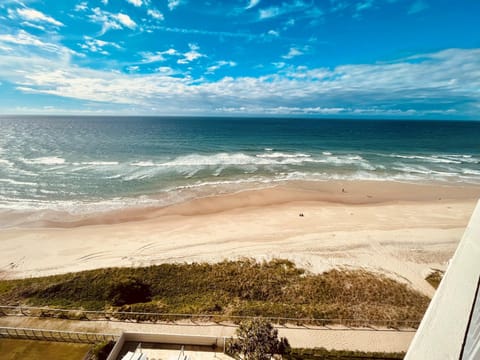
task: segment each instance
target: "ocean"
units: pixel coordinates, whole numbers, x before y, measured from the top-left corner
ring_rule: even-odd
[[[271,185],[293,180],[362,180],[416,182],[432,181],[450,183],[480,183],[480,122],[447,121],[349,120],[338,119],[155,117],[7,116],[0,116],[0,209],[3,213],[42,210],[49,210],[80,214],[130,207],[161,206],[197,197]]]

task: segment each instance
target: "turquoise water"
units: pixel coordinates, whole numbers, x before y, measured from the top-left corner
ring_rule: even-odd
[[[315,180],[348,179],[414,181],[439,181],[461,183],[480,183],[480,122],[440,121],[399,121],[237,118],[76,117],[14,117],[2,116],[0,120],[0,209],[7,210],[47,209],[74,212],[85,212],[117,208],[127,206],[162,205],[198,196],[272,184],[288,180]]]

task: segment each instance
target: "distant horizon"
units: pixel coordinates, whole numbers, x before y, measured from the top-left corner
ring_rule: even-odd
[[[4,0],[0,6],[0,113],[27,115],[75,115],[222,116],[347,118],[450,119],[480,120],[480,29],[477,25],[480,3],[464,0],[453,3],[447,0],[334,0],[326,1],[287,0],[280,3],[273,0],[233,0],[222,2],[175,0],[76,0],[70,3],[47,0]]]
[[[262,114],[258,115],[252,114],[239,115],[241,114],[229,115],[214,114],[206,115],[190,115],[140,114],[136,115],[132,114],[127,115],[121,114],[81,114],[71,113],[59,114],[55,113],[47,114],[12,113],[10,114],[0,114],[0,118],[13,117],[75,117],[98,118],[170,118],[187,118],[192,119],[196,118],[201,119],[221,118],[228,119],[269,119],[274,120],[278,119],[307,120],[325,120],[340,121],[344,120],[361,121],[404,121],[433,122],[437,121],[442,122],[480,122],[480,116],[477,118],[425,118],[405,117],[401,118],[397,117],[349,117],[325,117],[314,115],[268,115]]]

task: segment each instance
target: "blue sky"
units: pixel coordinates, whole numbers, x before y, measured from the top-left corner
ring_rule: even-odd
[[[170,0],[0,0],[0,113],[49,114],[251,115],[282,116],[367,117],[480,119],[480,0],[292,0],[276,1],[258,0],[218,1]]]

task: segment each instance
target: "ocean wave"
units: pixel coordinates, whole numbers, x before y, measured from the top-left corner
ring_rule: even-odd
[[[480,170],[475,170],[466,168],[468,169],[462,169],[462,174],[471,175],[475,175],[480,176]]]
[[[8,179],[0,178],[0,182],[7,183],[8,183],[12,185],[20,185],[33,186],[37,186],[38,184],[36,183],[23,181],[19,181],[11,179]]]
[[[336,156],[332,155],[327,156],[320,159],[313,159],[312,162],[322,163],[327,164],[338,166],[347,165],[355,165],[360,167],[363,169],[373,171],[377,169],[377,167],[369,162],[368,160],[359,155],[340,155]]]
[[[342,170],[336,171],[331,169],[324,171],[287,171],[269,175],[263,175],[253,174],[241,177],[231,178],[204,178],[181,185],[165,187],[151,195],[115,197],[102,200],[88,200],[74,199],[79,194],[72,194],[61,200],[48,199],[48,195],[54,194],[60,195],[56,189],[50,188],[40,190],[41,194],[47,194],[36,198],[30,198],[25,191],[19,192],[11,192],[0,195],[0,209],[27,211],[36,210],[44,210],[63,211],[75,215],[89,214],[126,208],[152,206],[164,206],[202,196],[207,196],[272,186],[278,183],[290,181],[328,181],[337,180],[346,181],[350,180],[387,181],[423,181],[427,180],[450,181],[454,177],[456,181],[479,184],[480,171],[466,171],[463,175],[452,172],[432,171],[424,167],[400,167],[394,172],[374,172],[366,170],[359,170],[346,172]],[[0,182],[11,182],[11,179],[0,179]],[[25,185],[38,185],[34,183],[26,183]]]
[[[81,165],[98,166],[110,166],[119,165],[119,162],[115,161],[88,161],[86,162],[82,162],[80,163]],[[73,163],[75,164],[73,165],[77,164],[79,163]]]
[[[149,160],[150,161],[140,161],[132,163],[131,162],[131,166],[144,167],[151,167],[156,165],[153,161]]]
[[[443,155],[444,158],[462,162],[463,163],[471,163],[476,164],[480,163],[480,160],[470,155],[450,154],[452,155]]]
[[[127,208],[151,206],[163,206],[177,201],[173,201],[174,197],[170,195],[170,200],[158,199],[142,195],[138,197],[120,197],[109,199],[94,201],[68,200],[61,200],[53,201],[46,199],[41,199],[19,198],[12,199],[4,196],[0,196],[0,209],[19,211],[34,211],[43,210],[63,212],[73,215],[81,215],[106,212]]]
[[[14,163],[8,160],[4,159],[0,159],[0,165],[3,165],[1,164],[8,166],[6,167],[11,167],[15,164]]]
[[[395,158],[416,160],[420,160],[425,162],[436,163],[456,164],[467,163],[476,163],[479,161],[470,155],[432,155],[428,156],[422,155],[409,155],[395,154],[391,154],[388,156]]]
[[[391,168],[397,171],[411,173],[415,173],[427,175],[453,176],[457,176],[462,173],[462,169],[458,168],[448,167],[442,167],[441,169],[433,168],[429,168],[425,166],[417,165],[412,165],[400,164]]]
[[[350,154],[334,156],[325,156],[315,157],[311,154],[299,153],[292,153],[274,152],[272,153],[266,153],[251,155],[243,153],[219,153],[211,155],[192,154],[178,157],[168,162],[156,164],[156,166],[175,167],[180,167],[184,166],[189,167],[215,166],[268,165],[292,165],[304,163],[319,163],[341,165],[360,165],[372,170],[376,168],[365,159],[359,155]]]
[[[427,175],[432,173],[432,170],[427,168],[423,166],[414,166],[404,165],[402,166],[396,166],[392,167],[392,169],[400,172],[410,173],[414,173]]]
[[[259,158],[272,158],[276,159],[287,158],[309,158],[312,156],[309,154],[299,153],[295,153],[291,154],[280,152],[272,152],[270,153],[259,154],[255,155],[255,156]]]
[[[256,163],[260,163],[253,157],[243,153],[219,153],[211,155],[191,154],[178,157],[172,160],[158,165],[169,167],[190,166],[205,166],[228,165],[242,165]],[[262,163],[268,163],[267,161]]]
[[[25,159],[23,158],[20,160],[26,164],[43,165],[61,165],[66,163],[65,159],[60,157],[54,156],[51,156],[47,157],[42,157],[31,159]]]
[[[258,171],[266,171],[273,174],[280,168],[285,169],[288,165],[297,166],[307,165],[314,168],[315,164],[338,167],[347,166],[366,170],[375,171],[376,167],[360,156],[355,154],[350,154],[335,156],[330,156],[320,155],[315,157],[312,155],[304,153],[292,153],[278,152],[255,154],[238,153],[218,153],[206,155],[200,154],[190,154],[177,157],[169,161],[161,162],[155,162],[151,160],[132,163],[127,164],[136,170],[124,170],[124,174],[114,174],[107,177],[109,179],[115,179],[120,177],[126,181],[130,181],[146,179],[155,177],[167,172],[173,171],[184,176],[184,180],[194,177],[201,171],[207,171],[202,176],[211,176],[218,177],[228,168],[239,170],[243,173],[255,173]]]

